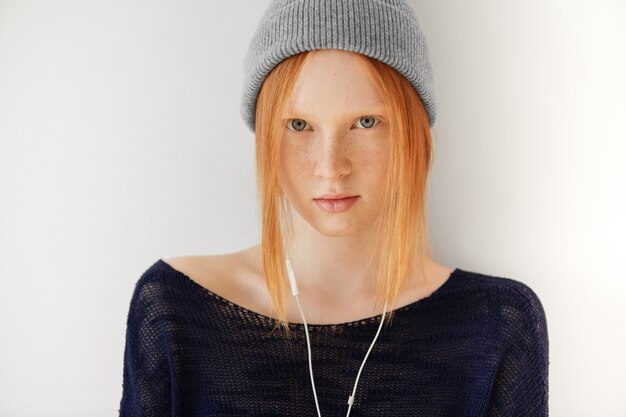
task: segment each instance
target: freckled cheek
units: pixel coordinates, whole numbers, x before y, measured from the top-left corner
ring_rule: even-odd
[[[307,159],[306,154],[304,151],[297,149],[288,149],[282,154],[281,161],[282,165],[284,166],[286,171],[290,172],[290,173],[306,167],[306,163]]]
[[[370,171],[382,172],[386,172],[387,167],[388,163],[388,148],[382,147],[376,147],[365,152],[360,156],[359,160],[361,165],[368,167]]]
[[[279,180],[284,187],[293,192],[298,192],[307,189],[307,176],[310,171],[309,167],[310,161],[306,158],[301,157],[303,154],[296,151],[288,151],[281,156],[281,168],[279,171]]]
[[[362,173],[362,177],[365,183],[370,190],[379,190],[380,188],[385,186],[389,162],[386,149],[380,149],[364,155],[364,158],[360,160],[360,167],[359,171]]]

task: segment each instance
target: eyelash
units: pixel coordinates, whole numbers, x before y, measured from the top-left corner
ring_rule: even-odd
[[[365,117],[370,117],[375,118],[377,122],[372,126],[368,128],[363,128],[361,129],[369,130],[374,128],[379,125],[382,121],[380,117],[376,116],[369,115],[365,116],[362,116],[358,119],[356,123],[359,123],[362,118]],[[296,120],[305,120],[303,119],[291,118],[293,119],[288,119],[286,125],[288,130],[295,132],[301,132],[305,130],[307,129],[305,129],[300,131],[293,129],[289,128],[291,121]]]

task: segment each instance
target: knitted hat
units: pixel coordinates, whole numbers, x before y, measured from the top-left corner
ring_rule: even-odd
[[[304,51],[319,49],[340,49],[359,53],[381,61],[397,70],[411,82],[424,104],[428,115],[430,127],[435,123],[437,112],[436,97],[428,47],[416,15],[406,0],[271,0],[251,41],[244,62],[244,85],[241,100],[240,113],[249,129],[254,133],[257,96],[264,79],[276,65],[286,58]]]

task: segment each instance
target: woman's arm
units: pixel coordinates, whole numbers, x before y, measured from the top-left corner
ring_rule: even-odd
[[[515,289],[521,296],[518,303],[507,307],[502,313],[507,326],[507,343],[503,354],[497,367],[490,400],[486,416],[491,417],[548,417],[548,385],[549,345],[545,312],[537,295],[528,287],[524,285]]]
[[[131,301],[128,315],[124,356],[123,383],[123,390],[119,412],[119,417],[163,417],[171,414],[171,379],[165,339],[166,334],[163,330],[162,322],[158,317],[159,310],[158,295],[154,285],[145,282],[146,276],[142,276],[136,285]]]

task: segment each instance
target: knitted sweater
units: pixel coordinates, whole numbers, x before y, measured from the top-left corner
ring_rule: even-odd
[[[441,417],[487,416],[538,417],[548,416],[548,337],[545,313],[539,298],[527,285],[512,279],[487,275],[456,268],[445,282],[429,296],[396,309],[391,324],[385,323],[360,375],[350,416]],[[309,371],[306,339],[303,323],[291,323],[292,338],[288,339],[279,331],[272,332],[274,320],[233,303],[208,289],[159,258],[138,280],[134,289],[127,318],[120,417],[271,416],[317,416]],[[315,386],[322,416],[345,416],[357,373],[378,329],[381,315],[338,324],[308,324]]]

